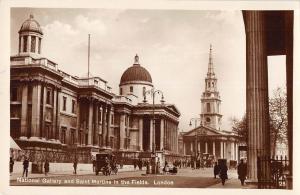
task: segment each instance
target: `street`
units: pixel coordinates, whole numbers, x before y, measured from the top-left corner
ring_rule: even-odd
[[[49,174],[47,177],[42,174],[29,175],[28,179],[26,179],[16,175],[11,176],[10,184],[13,186],[37,186],[41,185],[52,186],[94,186],[117,187],[145,187],[180,188],[226,188],[226,183],[225,186],[220,185],[220,180],[218,177],[217,179],[213,178],[213,172],[212,168],[209,168],[193,170],[190,168],[186,168],[182,169],[179,169],[179,173],[176,175],[172,175],[168,174],[164,175],[146,175],[144,171],[135,171],[121,172],[116,175],[105,176],[101,174],[97,176],[90,172],[91,173],[84,172],[77,175],[73,175],[72,173],[56,174]],[[229,180],[227,180],[228,185],[231,188],[241,188],[236,174],[236,170],[229,170],[228,172]]]

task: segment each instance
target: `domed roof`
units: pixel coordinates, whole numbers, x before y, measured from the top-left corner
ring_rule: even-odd
[[[135,59],[135,61],[133,65],[134,66],[129,67],[123,74],[120,81],[120,85],[130,82],[139,81],[152,83],[152,79],[150,74],[144,67],[140,66],[139,62],[139,58],[136,54]]]
[[[27,31],[36,32],[42,34],[43,34],[42,30],[39,23],[35,20],[33,15],[30,15],[29,19],[25,20],[21,27],[19,31],[19,33],[24,32],[29,32]]]

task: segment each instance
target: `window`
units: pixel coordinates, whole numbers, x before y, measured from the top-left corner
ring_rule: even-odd
[[[97,85],[98,85],[98,81],[96,80],[94,80],[94,84]]]
[[[113,126],[114,122],[114,115],[111,115],[111,123]]]
[[[76,114],[75,113],[75,107],[76,103],[75,100],[72,100],[72,113]]]
[[[79,131],[78,135],[78,139],[80,146],[82,143],[82,131]]]
[[[133,86],[130,86],[130,92],[133,93]]]
[[[208,82],[208,86],[210,89],[210,82]]]
[[[23,52],[27,52],[27,42],[28,36],[24,36],[23,39]]]
[[[123,93],[123,91],[121,87],[120,89],[120,95],[124,94]]]
[[[214,82],[212,82],[212,87],[214,87]]]
[[[46,104],[51,104],[51,90],[48,89],[46,93],[47,93],[46,96],[47,94],[46,99]]]
[[[63,111],[66,111],[66,105],[67,97],[64,97],[63,95]]]
[[[88,133],[86,133],[85,136],[85,145],[88,145]]]
[[[19,54],[21,51],[21,37],[19,37],[19,48],[18,46],[19,50]]]
[[[208,113],[212,111],[211,110],[210,103],[207,103],[207,111]]]
[[[41,51],[41,38],[37,39],[39,40],[38,47],[38,52],[40,55]]]
[[[18,101],[18,88],[14,87],[11,89],[11,101]]]
[[[75,130],[71,130],[71,144],[75,144]]]
[[[35,52],[36,42],[36,38],[37,37],[33,36],[31,38],[31,52],[35,53],[33,52]]]
[[[62,127],[61,132],[61,143],[65,144],[66,142],[66,127]]]
[[[142,96],[144,97],[145,96],[146,88],[147,87],[143,87],[143,92]]]

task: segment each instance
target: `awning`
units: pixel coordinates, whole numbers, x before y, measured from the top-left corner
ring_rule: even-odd
[[[14,138],[10,137],[10,149],[21,150],[21,149],[13,139]]]

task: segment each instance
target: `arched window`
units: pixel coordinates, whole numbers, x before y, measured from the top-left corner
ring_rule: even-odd
[[[207,110],[207,112],[210,113],[211,111],[210,103],[208,103],[206,104]]]
[[[120,89],[120,95],[124,94],[123,93],[123,91],[121,87]]]
[[[143,87],[142,97],[143,96],[145,96],[146,88],[147,87]]]

